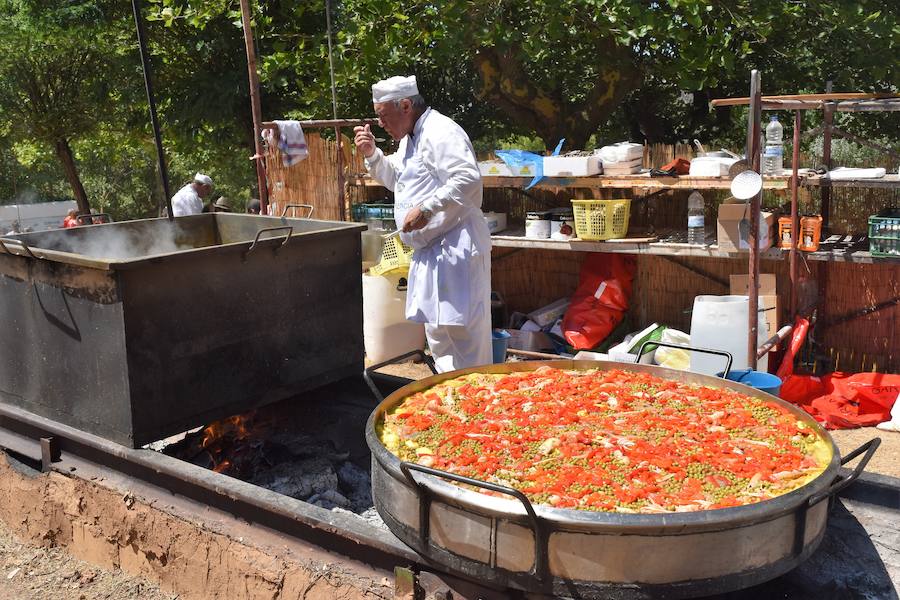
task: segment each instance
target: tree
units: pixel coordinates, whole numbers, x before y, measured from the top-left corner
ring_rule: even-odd
[[[72,140],[89,134],[101,119],[109,96],[109,83],[104,76],[110,72],[110,64],[101,42],[107,35],[102,28],[103,14],[96,2],[84,4],[2,0],[0,10],[8,16],[0,27],[0,106],[12,125],[11,130],[19,139],[40,141],[53,148],[81,211],[90,212],[90,206],[71,147]]]

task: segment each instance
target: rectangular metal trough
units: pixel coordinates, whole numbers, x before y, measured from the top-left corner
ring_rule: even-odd
[[[360,232],[366,227],[358,224],[219,213],[212,213],[174,219],[151,219],[26,234],[0,239],[0,401],[101,436],[134,447],[360,372],[363,364]]]

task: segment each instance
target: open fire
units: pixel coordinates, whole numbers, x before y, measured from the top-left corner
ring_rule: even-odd
[[[206,468],[330,510],[354,512],[371,523],[383,526],[373,506],[369,468],[370,455],[365,447],[363,431],[370,407],[357,396],[352,401],[341,403],[333,394],[326,403],[311,402],[306,395],[214,422],[203,428],[189,433],[181,440],[161,448],[164,453]]]

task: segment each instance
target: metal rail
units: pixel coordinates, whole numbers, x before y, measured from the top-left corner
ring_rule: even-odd
[[[79,459],[139,480],[181,496],[312,543],[324,548],[384,569],[392,570],[396,564],[420,564],[420,559],[415,553],[391,534],[356,517],[333,512],[151,450],[129,448],[12,406],[0,403],[0,447],[11,449],[40,463],[43,470],[57,469],[66,473],[66,459]]]

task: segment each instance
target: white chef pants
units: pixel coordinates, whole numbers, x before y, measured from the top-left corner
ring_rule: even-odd
[[[468,323],[464,325],[439,325],[425,324],[426,338],[437,369],[441,373],[460,369],[491,364],[493,359],[492,344],[492,329],[490,303],[491,284],[490,271],[490,257],[489,249],[487,254],[477,255],[471,259],[468,265],[470,277],[467,302],[468,306]]]
[[[467,326],[442,326],[426,324],[425,328],[426,338],[437,369],[439,373],[476,366],[491,364],[492,360],[491,317],[488,303],[486,310],[477,312],[482,313]]]

